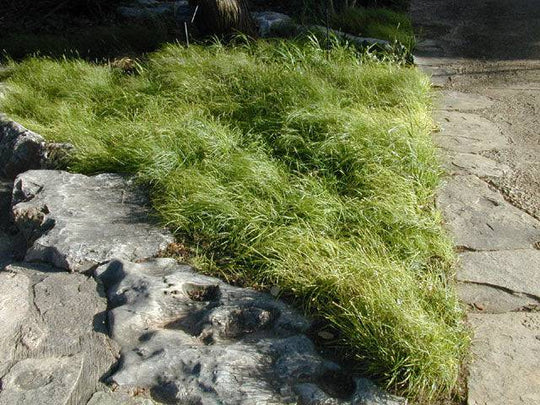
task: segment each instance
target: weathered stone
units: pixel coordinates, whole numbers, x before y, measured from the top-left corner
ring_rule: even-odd
[[[2,378],[2,389],[0,393],[0,405],[24,405],[29,404],[52,405],[66,405],[70,404],[80,378],[83,360],[82,355],[60,356],[31,358],[20,361],[11,368],[7,375]]]
[[[475,114],[452,111],[437,111],[436,118],[440,125],[441,129],[434,137],[436,144],[440,147],[451,151],[469,153],[476,153],[497,148],[502,148],[508,145],[508,140],[496,125],[490,121]]]
[[[8,263],[15,258],[21,256],[24,244],[24,240],[18,235],[12,223],[10,213],[11,196],[12,192],[11,187],[12,183],[0,179],[0,271],[6,263]]]
[[[440,101],[441,109],[451,111],[461,111],[465,112],[486,109],[490,107],[494,104],[494,101],[487,97],[478,94],[458,92],[458,91],[445,90],[441,92],[442,97]]]
[[[456,245],[474,250],[523,249],[533,248],[534,244],[540,240],[540,222],[507,202],[498,192],[491,189],[487,183],[472,175],[452,177],[441,190],[437,200],[437,205],[443,212],[448,227],[454,237]]]
[[[0,116],[0,177],[5,177],[11,179],[23,172],[30,169],[37,169],[41,166],[42,153],[45,142],[41,136],[12,121],[7,120],[5,117]]]
[[[0,272],[0,329],[2,332],[0,334],[0,376],[4,375],[7,370],[11,367],[13,359],[15,356],[15,341],[17,340],[20,329],[27,316],[30,309],[29,295],[30,289],[30,280],[23,274],[3,271],[5,272]]]
[[[444,168],[451,174],[472,174],[479,177],[486,177],[499,178],[504,176],[511,171],[510,167],[504,164],[478,154],[462,153],[445,153],[442,159]]]
[[[153,405],[157,403],[150,399],[142,397],[136,397],[130,396],[124,393],[100,391],[95,393],[87,404],[88,405]]]
[[[457,289],[458,295],[461,301],[469,305],[469,309],[474,312],[491,313],[503,313],[523,310],[528,311],[536,308],[540,308],[540,304],[538,300],[533,297],[503,289],[493,286],[484,284],[463,282],[457,284]]]
[[[475,335],[472,347],[473,360],[469,368],[468,391],[468,405],[507,405],[520,404],[527,405],[540,403],[540,313],[509,313],[507,314],[469,314],[469,320],[473,327]]]
[[[106,320],[106,300],[94,280],[83,275],[56,271],[48,267],[33,267],[26,265],[10,265],[4,272],[0,272],[0,289],[3,293],[0,313],[3,339],[0,349],[0,374],[2,386],[0,393],[0,404],[64,404],[85,403],[100,385],[100,380],[105,377],[118,358],[118,347],[107,335]]]
[[[280,28],[282,29],[286,26],[292,24],[292,19],[288,15],[281,13],[270,11],[263,11],[261,12],[253,12],[252,16],[257,25],[259,29],[259,35],[262,37],[266,37],[276,33],[276,29],[278,33]]]
[[[540,251],[533,249],[526,249],[522,250],[479,252],[468,252],[460,254],[460,265],[458,271],[457,277],[459,281],[466,282],[483,283],[519,294],[524,294],[535,297],[540,302]]]
[[[404,405],[408,402],[403,398],[395,396],[383,391],[368,379],[363,378],[356,381],[356,393],[351,404],[358,405]]]
[[[122,358],[118,369],[110,379],[121,387],[149,389],[154,399],[165,403],[230,403],[247,404],[296,402],[300,398],[325,398],[326,403],[349,403],[355,390],[353,380],[342,371],[339,366],[320,357],[305,334],[309,326],[309,322],[271,295],[231,286],[217,279],[201,275],[188,266],[177,264],[173,259],[155,259],[137,264],[124,261],[114,261],[97,269],[96,276],[104,283],[112,310],[108,313],[111,335],[122,347]],[[332,375],[340,374],[340,388],[332,387]],[[338,398],[332,396],[332,392],[339,392]]]
[[[13,197],[13,213],[15,222],[28,241],[29,247],[24,260],[45,262],[70,271],[85,271],[114,258],[136,260],[154,256],[174,240],[169,232],[153,224],[149,217],[151,213],[144,197],[129,181],[118,175],[106,174],[91,177],[59,171],[29,171],[16,178]]]

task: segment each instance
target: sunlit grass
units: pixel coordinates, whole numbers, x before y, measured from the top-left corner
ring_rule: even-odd
[[[51,140],[75,144],[77,152],[70,169],[85,173],[109,171],[133,174],[150,189],[154,205],[161,218],[192,251],[191,261],[205,270],[237,283],[270,287],[276,285],[308,313],[326,319],[338,332],[334,344],[357,361],[357,366],[386,385],[412,397],[426,400],[450,394],[456,383],[461,360],[468,343],[457,298],[452,285],[452,246],[441,228],[441,221],[432,198],[440,176],[431,139],[429,80],[415,69],[375,60],[345,47],[336,47],[328,53],[315,43],[261,42],[244,44],[183,47],[171,44],[140,63],[137,74],[129,75],[108,65],[95,65],[79,60],[30,59],[10,65],[9,92],[0,102],[0,109]]]

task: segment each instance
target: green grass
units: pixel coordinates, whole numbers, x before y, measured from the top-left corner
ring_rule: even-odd
[[[191,261],[206,271],[238,283],[270,287],[276,285],[308,313],[326,319],[338,332],[334,345],[356,361],[355,366],[395,390],[424,401],[447,395],[455,388],[460,363],[468,343],[461,310],[452,285],[453,247],[441,229],[441,220],[432,200],[440,175],[430,135],[431,128],[429,79],[415,69],[375,60],[345,47],[336,47],[328,54],[315,43],[261,42],[248,44],[181,47],[173,44],[141,61],[138,73],[130,76],[108,65],[97,65],[78,60],[29,59],[9,65],[9,92],[0,102],[0,109],[50,140],[74,143],[77,152],[70,169],[87,174],[109,171],[133,174],[150,189],[155,208],[162,219],[192,251]]]
[[[415,42],[415,38],[411,20],[407,14],[382,8],[359,8],[350,8],[337,13],[331,18],[331,23],[334,28],[359,36],[370,37],[385,39],[392,42],[397,41],[410,49],[414,48]]]

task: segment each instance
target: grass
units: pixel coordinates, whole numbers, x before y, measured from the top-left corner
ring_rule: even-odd
[[[411,20],[407,14],[382,8],[364,8],[358,7],[344,10],[333,15],[331,19],[331,23],[334,28],[359,36],[370,37],[385,39],[391,42],[398,42],[409,49],[413,49],[415,44],[415,38]]]
[[[136,74],[129,75],[109,65],[97,65],[78,60],[35,58],[8,65],[9,92],[0,101],[1,110],[52,141],[73,142],[77,151],[70,169],[88,174],[108,171],[134,174],[151,192],[153,203],[163,223],[168,225],[191,252],[189,259],[204,271],[244,285],[277,286],[308,313],[324,319],[337,331],[334,345],[356,361],[357,368],[403,394],[425,401],[450,395],[456,384],[460,363],[469,342],[452,282],[453,247],[441,228],[441,219],[434,207],[434,191],[441,176],[430,137],[431,128],[429,80],[415,69],[377,60],[341,45],[327,53],[315,42],[260,41],[233,45],[191,46],[168,45],[139,63]]]

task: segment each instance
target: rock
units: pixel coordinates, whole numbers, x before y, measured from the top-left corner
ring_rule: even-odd
[[[506,202],[500,193],[491,189],[487,183],[472,175],[459,175],[451,178],[441,190],[437,199],[437,206],[442,210],[447,226],[454,237],[455,243],[458,247],[474,250],[529,249],[533,248],[535,242],[540,241],[540,222],[526,213]]]
[[[451,153],[447,151],[442,158],[444,168],[451,174],[472,174],[484,178],[488,177],[495,178],[500,178],[511,172],[511,168],[505,164],[496,162],[496,161],[482,155],[466,153]]]
[[[49,171],[35,170],[20,174],[15,181],[12,210],[15,223],[27,239],[29,247],[24,260],[49,263],[57,267],[71,271],[83,272],[114,258],[136,260],[155,256],[174,240],[171,234],[153,223],[146,199],[129,181],[118,175],[106,174],[91,177],[59,171]]]
[[[446,90],[441,92],[442,97],[440,101],[441,109],[449,111],[464,111],[462,112],[481,110],[491,107],[494,103],[494,101],[488,97],[477,94],[460,92],[456,91]]]
[[[387,393],[382,390],[369,380],[363,378],[361,379],[357,379],[356,384],[356,393],[352,402],[353,405],[406,405],[407,403],[406,399]]]
[[[0,275],[0,289],[3,293],[0,314],[2,330],[2,344],[0,348],[0,375],[1,379],[0,404],[63,404],[86,403],[100,385],[100,381],[116,363],[118,356],[118,347],[107,335],[105,320],[107,304],[95,281],[83,275],[56,271],[52,268],[23,265],[10,265]]]
[[[25,359],[13,366],[7,375],[2,378],[2,390],[0,394],[0,405],[22,405],[29,404],[52,405],[65,405],[70,404],[80,376],[83,358],[79,355],[73,356],[59,356]]]
[[[133,397],[124,393],[99,391],[95,393],[87,404],[88,405],[152,405],[157,404],[150,399],[142,397]]]
[[[538,305],[538,301],[534,298],[497,287],[484,284],[461,282],[457,284],[457,291],[461,301],[468,304],[473,311],[480,311],[484,313],[503,313],[515,311],[525,310],[533,306]]]
[[[0,296],[0,329],[2,332],[0,335],[0,376],[4,375],[9,369],[15,356],[15,346],[14,342],[17,340],[19,332],[25,320],[27,319],[30,308],[30,303],[28,297],[30,289],[30,280],[22,274],[3,271],[0,274],[0,286],[2,292]]]
[[[18,174],[30,169],[35,169],[40,168],[45,141],[41,136],[12,121],[0,116],[0,177],[11,179],[15,178]]]
[[[334,363],[321,358],[305,334],[309,327],[309,322],[283,303],[270,295],[231,286],[217,279],[197,274],[191,267],[177,264],[173,259],[154,259],[137,264],[118,260],[97,268],[96,277],[103,282],[110,304],[109,320],[111,336],[122,346],[122,359],[111,380],[120,387],[149,389],[154,400],[169,403],[236,403],[240,404],[287,403],[316,398],[325,398],[326,403],[349,403],[355,390],[353,380]]]
[[[272,11],[263,11],[261,12],[255,12],[251,13],[254,20],[259,29],[259,35],[262,37],[267,37],[278,32],[286,26],[292,24],[292,20],[289,16],[285,14]]]
[[[24,246],[24,239],[17,234],[11,221],[10,211],[12,188],[12,182],[0,180],[0,271],[6,263],[8,263],[15,258],[22,256],[23,252],[22,246]]]
[[[502,148],[508,145],[508,140],[494,123],[475,114],[452,111],[437,111],[436,118],[440,125],[442,130],[434,136],[437,146],[447,150],[466,153],[476,153],[493,149]]]
[[[458,270],[457,279],[463,282],[483,283],[495,287],[517,294],[531,296],[540,303],[540,251],[533,249],[522,249],[510,251],[468,252],[460,254],[460,265]]]
[[[536,336],[540,335],[540,313],[509,313],[507,314],[469,314],[469,320],[474,330],[474,338],[472,346],[473,360],[469,367],[468,392],[468,405],[491,405],[536,404],[540,403],[540,343]]]

